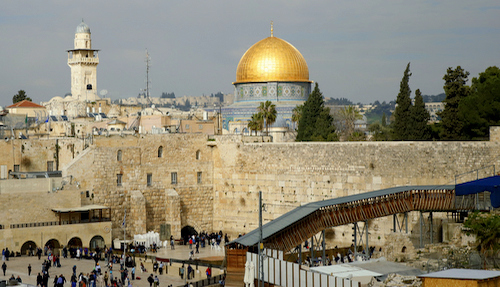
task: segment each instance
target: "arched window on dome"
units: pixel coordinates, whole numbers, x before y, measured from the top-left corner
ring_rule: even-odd
[[[117,155],[117,161],[122,161],[122,150],[118,150]]]
[[[160,146],[158,149],[158,158],[162,158],[163,156],[163,146]]]

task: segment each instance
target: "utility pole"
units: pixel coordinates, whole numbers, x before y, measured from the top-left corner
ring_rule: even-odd
[[[263,287],[264,279],[264,265],[263,261],[264,257],[263,250],[263,243],[262,222],[262,211],[263,207],[262,200],[262,191],[259,191],[259,237],[258,256],[259,260],[258,275],[258,287]]]

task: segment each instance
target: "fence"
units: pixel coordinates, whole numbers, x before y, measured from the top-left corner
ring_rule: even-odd
[[[301,269],[299,264],[282,260],[282,258],[274,258],[270,256],[265,256],[263,261],[264,269],[264,281],[274,285],[296,287],[359,287],[361,283],[348,279]],[[258,258],[258,254],[247,252],[247,262],[252,262],[254,266],[253,278],[258,280],[258,269],[259,263]],[[265,254],[270,254],[266,249]]]

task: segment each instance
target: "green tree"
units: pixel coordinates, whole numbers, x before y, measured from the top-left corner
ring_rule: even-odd
[[[23,90],[19,90],[17,94],[13,96],[13,98],[12,100],[14,104],[21,101],[26,100],[31,101],[33,100],[29,97],[27,97],[26,92]]]
[[[343,139],[347,140],[350,138],[357,138],[352,136],[355,132],[355,121],[363,119],[363,116],[359,112],[354,106],[349,105],[349,106],[341,108],[336,115],[338,121],[337,130],[341,134]]]
[[[262,114],[260,113],[256,113],[251,116],[251,119],[248,123],[248,127],[252,133],[253,130],[255,133],[255,135],[257,135],[257,131],[263,129],[263,121]]]
[[[446,73],[443,78],[445,82],[444,88],[446,96],[444,103],[444,110],[438,114],[441,118],[441,131],[440,138],[443,140],[457,140],[464,139],[463,130],[464,124],[463,119],[459,114],[459,103],[470,94],[470,87],[466,85],[467,79],[469,72],[466,71],[459,66],[456,69],[448,68]]]
[[[393,140],[409,140],[409,133],[411,126],[411,115],[410,111],[411,103],[411,91],[409,85],[409,77],[411,76],[410,69],[410,63],[408,63],[406,68],[402,79],[400,83],[400,90],[396,102],[397,105],[393,114],[394,118],[393,127]]]
[[[387,121],[386,114],[387,113],[383,112],[381,122],[382,127],[386,127],[387,125]]]
[[[368,126],[368,130],[370,133],[372,137],[370,138],[374,141],[389,141],[391,136],[391,135],[389,127],[378,122],[376,122]]]
[[[410,106],[410,111],[412,123],[411,122],[410,128],[411,128],[408,140],[430,140],[430,127],[428,126],[428,122],[430,119],[430,113],[426,110],[425,105],[423,98],[419,89],[417,89],[415,93],[415,100],[414,105]]]
[[[296,123],[297,124],[299,123],[300,117],[301,117],[304,105],[297,105],[292,111],[292,122]]]
[[[467,219],[464,223],[464,227],[467,228],[465,231],[468,235],[472,234],[476,235],[477,245],[477,249],[484,255],[482,256],[495,255],[500,249],[500,245],[498,239],[500,236],[500,215],[491,213],[485,213],[475,212],[470,214]]]
[[[265,102],[261,102],[258,108],[257,109],[258,113],[260,113],[265,123],[266,131],[267,136],[269,133],[268,129],[270,125],[271,125],[275,122],[277,115],[276,106],[271,101],[267,101]]]
[[[333,119],[330,113],[330,109],[324,106],[324,99],[317,82],[314,89],[303,106],[301,115],[300,117],[296,141],[330,141],[337,140],[337,136],[335,132],[335,127],[333,124]]]
[[[471,93],[468,97],[461,100],[459,106],[459,116],[463,121],[463,136],[467,139],[480,139],[487,140],[489,133],[489,127],[500,125],[500,69],[495,66],[487,68],[484,72],[480,73],[478,78],[472,78]]]

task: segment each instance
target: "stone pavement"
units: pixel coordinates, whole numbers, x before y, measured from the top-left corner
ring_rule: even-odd
[[[186,246],[175,245],[176,250],[164,249],[160,249],[158,253],[152,254],[148,253],[148,260],[144,263],[147,273],[141,273],[140,268],[140,262],[144,262],[144,258],[136,258],[136,275],[142,279],[131,281],[133,286],[142,287],[150,287],[147,278],[151,273],[158,276],[160,282],[160,286],[167,287],[170,283],[174,286],[180,286],[184,284],[184,280],[180,280],[179,271],[181,264],[172,262],[172,266],[168,265],[168,274],[161,275],[153,273],[151,256],[155,256],[161,258],[172,258],[182,260],[188,260],[190,249]],[[44,257],[40,260],[35,256],[23,256],[11,258],[6,262],[7,266],[6,276],[0,271],[0,280],[8,280],[12,274],[16,277],[20,276],[24,284],[36,285],[36,278],[38,273],[41,272],[41,267]],[[94,261],[83,259],[81,260],[61,258],[61,268],[52,267],[48,270],[51,277],[49,279],[49,286],[52,286],[52,281],[55,275],[63,274],[67,281],[64,287],[70,287],[70,280],[73,266],[77,265],[77,276],[80,272],[89,273],[94,269]],[[205,248],[200,248],[200,254],[195,254],[194,259],[224,257],[224,250],[218,251],[207,247]],[[188,281],[197,281],[202,279],[206,279],[205,271],[207,267],[199,266],[198,272],[195,271],[195,278]],[[113,276],[119,278],[119,264],[115,264],[113,270]],[[223,271],[212,267],[212,275],[215,276],[223,273]],[[28,264],[31,264],[32,268],[31,276],[28,276]],[[101,261],[102,271],[108,271],[108,268],[104,267],[104,261]],[[193,269],[196,269],[195,265],[192,265]],[[187,270],[187,264],[184,269]]]

